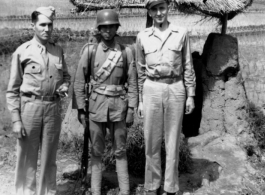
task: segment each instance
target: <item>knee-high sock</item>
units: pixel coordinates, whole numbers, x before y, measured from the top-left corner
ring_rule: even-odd
[[[92,155],[91,158],[91,166],[92,170],[91,175],[91,190],[93,195],[99,195],[101,194],[101,190],[102,174],[102,166],[101,157],[97,157]]]
[[[116,155],[116,169],[118,177],[120,192],[120,194],[124,195],[128,195],[130,191],[129,182],[128,166],[127,157],[128,156],[124,155],[121,157],[117,157]]]

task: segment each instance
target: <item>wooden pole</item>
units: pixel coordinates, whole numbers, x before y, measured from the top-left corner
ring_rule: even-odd
[[[227,25],[228,15],[229,14],[225,13],[222,18],[222,29],[221,34],[224,35],[225,35],[227,30]]]

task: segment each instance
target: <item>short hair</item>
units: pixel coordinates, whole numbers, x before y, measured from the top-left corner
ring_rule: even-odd
[[[41,13],[37,11],[34,11],[31,15],[31,19],[33,24],[34,23],[38,21],[38,17]]]

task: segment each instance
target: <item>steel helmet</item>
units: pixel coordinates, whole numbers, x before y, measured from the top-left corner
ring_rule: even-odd
[[[97,13],[97,21],[96,25],[97,29],[100,25],[107,25],[118,24],[116,25],[120,26],[119,18],[117,13],[114,10],[110,9],[104,9],[106,10],[102,10]]]

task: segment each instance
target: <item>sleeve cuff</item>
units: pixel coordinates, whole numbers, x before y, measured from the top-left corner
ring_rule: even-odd
[[[139,95],[139,102],[143,102],[143,96],[140,92]]]
[[[20,113],[17,111],[12,111],[11,115],[12,117],[12,121],[13,123],[17,121],[21,121]]]
[[[190,87],[186,89],[186,92],[188,97],[195,96],[195,88],[194,87]]]

